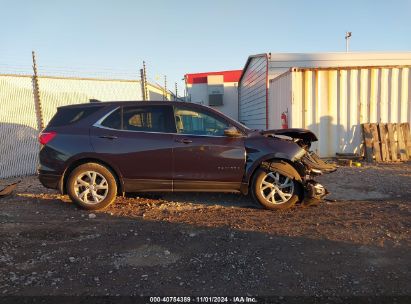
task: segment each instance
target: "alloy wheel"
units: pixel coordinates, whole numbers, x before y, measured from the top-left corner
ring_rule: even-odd
[[[294,193],[294,181],[288,177],[283,175],[278,172],[268,172],[264,177],[260,185],[260,190],[261,194],[269,203],[277,205],[286,203],[290,200]]]
[[[106,198],[109,190],[107,181],[105,177],[101,174],[97,172],[93,171],[86,171],[86,172],[79,174],[76,179],[74,185],[74,191],[76,195],[79,200],[86,204],[96,204],[100,202]]]

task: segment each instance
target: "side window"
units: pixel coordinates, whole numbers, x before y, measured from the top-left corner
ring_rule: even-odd
[[[102,126],[113,129],[121,129],[121,110],[120,108],[118,109],[112,113],[105,119],[103,121],[101,124]]]
[[[175,107],[174,116],[175,114],[175,121],[178,133],[183,134],[203,135],[222,136],[224,135],[224,130],[228,128],[229,126],[227,122],[211,114],[199,111],[186,108]]]
[[[137,107],[129,106],[123,108],[123,130],[139,131],[156,132],[162,132],[169,133],[174,132],[172,126],[172,110],[171,106],[139,106]]]

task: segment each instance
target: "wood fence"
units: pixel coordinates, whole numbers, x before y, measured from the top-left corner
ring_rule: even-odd
[[[368,123],[366,124],[362,124],[365,152],[365,157],[368,162],[388,162],[405,161],[411,159],[411,146],[410,123]]]

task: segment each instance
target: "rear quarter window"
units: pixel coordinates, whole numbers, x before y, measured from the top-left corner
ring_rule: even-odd
[[[60,108],[51,120],[48,125],[50,127],[56,127],[68,125],[73,124],[80,121],[96,112],[102,108],[103,107],[98,107],[92,106],[94,107],[74,108]]]
[[[101,124],[103,126],[112,129],[116,129],[120,130],[122,126],[121,115],[121,109],[119,108],[112,113],[106,118],[105,118]]]

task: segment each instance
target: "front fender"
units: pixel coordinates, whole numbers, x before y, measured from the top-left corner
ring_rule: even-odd
[[[261,163],[261,167],[266,169],[269,170],[273,170],[277,171],[283,175],[299,182],[303,182],[301,176],[295,168],[288,163],[282,160],[280,160],[274,159],[274,160]]]
[[[296,143],[284,140],[273,138],[268,139],[264,137],[264,140],[252,140],[246,141],[246,151],[247,155],[245,172],[243,180],[243,184],[249,184],[252,175],[255,171],[263,162],[275,160],[284,161],[291,164],[299,161],[306,152],[306,151],[296,144]],[[301,179],[300,175],[296,169],[293,174],[298,176]]]

